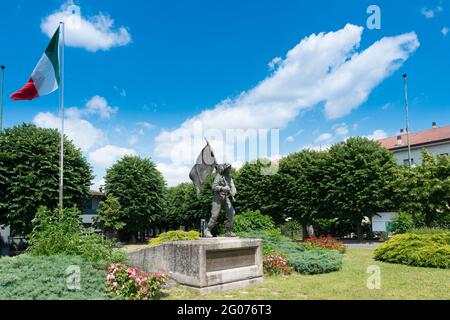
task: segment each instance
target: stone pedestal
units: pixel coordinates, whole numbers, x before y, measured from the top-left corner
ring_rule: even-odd
[[[261,283],[263,274],[262,257],[262,241],[257,239],[222,238],[202,239],[197,240],[172,242],[153,247],[145,247],[135,251],[128,252],[130,264],[147,272],[164,272],[181,284],[196,290],[203,294],[238,289],[249,285]]]

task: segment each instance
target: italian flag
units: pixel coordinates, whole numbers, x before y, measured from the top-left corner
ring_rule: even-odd
[[[60,80],[59,57],[59,27],[58,27],[43,55],[32,73],[30,78],[23,88],[17,91],[9,97],[13,100],[31,100],[51,93],[57,90],[59,86]]]

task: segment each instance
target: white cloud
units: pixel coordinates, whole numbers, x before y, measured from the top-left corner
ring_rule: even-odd
[[[270,61],[268,65],[270,70],[273,70],[277,68],[282,61],[282,58],[278,57],[276,57]]]
[[[286,138],[286,142],[290,143],[295,141],[295,138],[293,136],[289,136]]]
[[[128,45],[131,41],[131,36],[125,27],[114,28],[114,21],[109,15],[102,13],[89,17],[86,17],[81,14],[81,8],[73,3],[74,2],[70,0],[65,3],[59,9],[43,19],[41,23],[41,31],[51,38],[61,21],[65,22],[65,41],[66,45],[74,47],[83,48],[89,51],[94,52],[101,50],[108,50],[113,47]]]
[[[349,24],[342,29],[335,32],[313,34],[305,38],[290,51],[273,72],[253,88],[236,97],[224,100],[211,109],[206,110],[185,121],[175,130],[164,130],[156,137],[155,156],[174,161],[174,150],[179,157],[175,161],[187,164],[193,162],[204,144],[203,135],[207,132],[215,131],[219,135],[229,129],[243,130],[265,128],[284,128],[303,111],[324,103],[326,117],[331,120],[346,115],[366,101],[372,90],[401,66],[419,46],[419,42],[414,32],[383,38],[360,52],[356,52],[360,44],[363,28]],[[214,143],[216,155],[225,156],[233,152],[234,145],[218,138]],[[199,125],[203,131],[198,132]],[[190,139],[184,139],[187,135]]]
[[[444,27],[441,29],[441,33],[445,36],[447,36],[447,34],[448,34],[450,30],[449,27]]]
[[[110,106],[105,98],[98,95],[91,97],[91,99],[85,104],[85,108],[79,108],[75,107],[67,108],[65,112],[68,118],[80,118],[84,116],[91,115],[99,115],[103,119],[109,119],[112,115],[118,111],[118,108]]]
[[[336,130],[335,131],[336,135],[341,136],[348,134],[349,130],[347,124],[343,123],[338,125],[337,125],[332,128]]]
[[[107,100],[103,97],[97,95],[93,97],[86,103],[86,113],[89,114],[98,114],[103,119],[109,119],[112,114],[116,113],[118,109],[114,107],[109,106]]]
[[[300,150],[304,150],[321,151],[326,151],[330,149],[332,145],[330,144],[319,144],[321,145],[309,144],[311,145],[306,145],[301,148]]]
[[[421,14],[425,16],[428,19],[433,18],[435,15],[435,13],[433,9],[430,9],[425,7],[421,9]]]
[[[386,103],[382,106],[382,110],[386,110],[391,108],[395,105],[393,103],[389,102],[387,103]]]
[[[329,133],[323,133],[314,140],[315,145],[316,144],[319,144],[331,141],[333,139],[333,135]]]
[[[124,155],[137,155],[136,151],[133,149],[124,148],[112,145],[107,145],[96,150],[89,153],[89,158],[93,163],[104,167],[108,167],[114,164],[117,160],[121,159]]]
[[[161,163],[157,163],[157,169],[162,173],[165,178],[167,182],[168,186],[175,186],[180,183],[190,181],[189,178],[189,173],[191,169],[188,166],[171,164]]]
[[[105,184],[105,179],[103,178],[99,178],[101,179],[98,179],[94,181],[92,187],[91,185],[91,190],[98,191],[101,189],[99,188],[103,188]]]
[[[65,118],[65,127],[64,132],[69,139],[73,140],[75,145],[84,151],[88,151],[94,147],[102,144],[106,142],[106,136],[103,131],[93,126],[89,121],[77,118]],[[33,122],[37,127],[47,128],[60,129],[60,118],[57,116],[49,112],[41,112],[34,117]]]
[[[152,124],[148,122],[143,121],[141,122],[137,122],[136,125],[139,126],[143,127],[144,128],[149,130],[154,128],[155,126]]]
[[[139,139],[136,135],[130,135],[127,140],[127,141],[130,145],[134,145],[138,143]]]
[[[376,130],[370,135],[366,136],[368,139],[373,140],[378,140],[383,139],[388,137],[387,133],[384,131],[380,129],[377,130]]]

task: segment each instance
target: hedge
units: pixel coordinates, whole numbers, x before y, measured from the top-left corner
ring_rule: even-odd
[[[450,233],[434,234],[417,234],[407,233],[397,235],[378,247],[374,253],[374,257],[376,260],[393,263],[403,264],[413,266],[450,269]]]
[[[28,255],[21,255],[16,257],[8,257],[0,258],[0,300],[103,300],[109,298],[105,291],[107,270],[104,265],[93,264],[80,257],[58,256],[42,256],[36,257]],[[66,282],[74,272],[69,270],[69,266],[80,267],[80,283],[79,290],[70,290]]]
[[[330,250],[309,250],[304,252],[292,255],[289,260],[289,265],[296,271],[300,273],[307,274],[319,274],[332,272],[341,270],[342,264],[342,255],[338,251]]]

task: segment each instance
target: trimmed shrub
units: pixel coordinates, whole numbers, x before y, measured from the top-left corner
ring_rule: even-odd
[[[33,221],[33,230],[30,236],[29,245],[27,251],[30,255],[37,256],[51,256],[55,255],[66,256],[80,256],[88,261],[105,263],[120,262],[126,261],[126,256],[124,252],[119,249],[115,248],[113,241],[104,240],[102,236],[94,233],[83,227],[79,217],[80,211],[75,208],[66,208],[62,212],[58,209],[51,211],[44,207],[40,207]]]
[[[390,226],[389,231],[400,234],[409,232],[410,230],[414,228],[414,222],[413,218],[410,214],[404,213],[400,213],[392,222]]]
[[[255,238],[263,240],[263,255],[266,256],[273,252],[276,252],[287,257],[289,257],[291,254],[305,251],[305,245],[292,242],[288,237],[282,235],[280,231],[275,229],[268,231],[256,231],[239,233],[238,235],[243,238]]]
[[[411,232],[408,233],[419,234],[443,234],[450,233],[450,229],[440,228],[431,228],[423,227],[421,228],[415,228],[409,231]]]
[[[331,235],[326,236],[328,237],[320,237],[318,238],[314,237],[306,239],[305,238],[305,243],[310,245],[314,248],[319,248],[335,250],[339,251],[341,253],[345,253],[346,249],[346,246],[341,242],[335,239],[333,239]]]
[[[0,300],[101,300],[108,299],[105,280],[107,272],[105,267],[87,261],[80,257],[59,256],[39,257],[35,257],[28,255],[21,255],[12,258],[8,257],[0,258]],[[79,289],[67,284],[74,285],[79,278]],[[80,278],[74,273],[79,266],[80,270]]]
[[[149,274],[138,269],[125,266],[124,264],[119,263],[117,264],[112,264],[109,268],[109,272],[106,279],[107,281],[107,291],[114,296],[126,300],[153,300],[159,298],[162,288],[168,279],[167,275],[155,273]]]
[[[443,268],[450,269],[450,233],[440,234],[415,234],[407,233],[397,235],[381,245],[374,251],[374,259],[381,261],[409,265],[413,266],[426,267]]]
[[[289,260],[289,265],[296,271],[303,274],[319,274],[332,272],[340,270],[342,266],[342,256],[339,252],[332,250],[310,250],[304,252],[292,255]]]
[[[151,246],[154,246],[169,242],[188,240],[195,240],[199,238],[200,237],[200,233],[196,231],[188,231],[177,230],[173,231],[169,231],[161,234],[157,237],[150,240],[148,244]]]
[[[254,231],[267,230],[265,231],[271,230],[275,228],[275,224],[272,218],[266,215],[262,215],[259,210],[254,211],[249,210],[237,215],[235,219],[234,231],[237,233]]]

